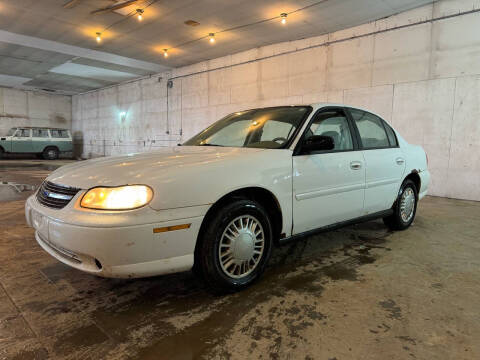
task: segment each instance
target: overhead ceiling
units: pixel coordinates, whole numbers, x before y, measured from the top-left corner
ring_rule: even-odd
[[[34,89],[41,89],[67,94],[73,94],[99,88],[143,76],[264,45],[318,35],[358,25],[432,2],[432,0],[322,0],[319,4],[289,15],[285,27],[277,19],[216,34],[216,42],[212,46],[207,39],[198,40],[177,48],[176,46],[225,29],[254,23],[318,3],[320,0],[264,0],[260,1],[244,0],[227,1],[223,0],[139,0],[121,9],[92,14],[96,10],[122,4],[124,0],[0,0],[0,86]],[[137,8],[144,9],[143,19],[140,23],[134,15]],[[95,39],[96,32],[102,32],[102,41],[98,44]],[[195,20],[200,25],[192,26],[184,24],[188,20]],[[163,58],[163,48],[169,48],[169,58]]]

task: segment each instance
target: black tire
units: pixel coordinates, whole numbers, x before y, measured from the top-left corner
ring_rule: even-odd
[[[383,218],[384,223],[389,229],[394,230],[405,230],[413,223],[416,213],[418,201],[418,192],[414,183],[410,180],[405,180],[402,185],[399,192],[397,199],[393,207],[394,213],[387,217]],[[413,192],[414,198],[413,211],[410,217],[405,220],[402,216],[402,197],[411,190]]]
[[[203,227],[205,229],[199,240],[200,241],[194,267],[194,272],[201,275],[207,286],[215,293],[220,294],[238,291],[250,285],[261,276],[264,271],[270,257],[273,243],[271,222],[266,211],[263,206],[255,201],[247,199],[238,199],[233,201],[216,212]],[[228,269],[223,271],[220,259],[221,250],[220,246],[223,235],[229,225],[233,221],[242,216],[248,216],[252,217],[259,222],[263,230],[264,237],[263,253],[258,257],[258,261],[254,267],[253,264],[251,272],[239,278],[234,278],[227,273]],[[230,248],[236,250],[235,245]]]
[[[43,158],[47,160],[54,160],[58,158],[59,154],[59,152],[57,148],[53,147],[48,147],[46,148],[45,148],[42,154]]]

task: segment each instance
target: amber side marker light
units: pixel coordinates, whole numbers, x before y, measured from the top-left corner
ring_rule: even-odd
[[[179,225],[168,226],[164,227],[156,228],[153,229],[153,233],[161,233],[166,232],[179,230],[186,229],[190,228],[191,224],[183,224]]]

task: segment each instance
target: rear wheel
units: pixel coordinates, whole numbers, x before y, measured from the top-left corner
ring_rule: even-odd
[[[43,154],[43,158],[47,160],[54,160],[58,158],[59,152],[57,148],[53,147],[48,147],[44,149]]]
[[[236,291],[246,287],[258,279],[263,272],[270,257],[272,245],[272,232],[270,220],[266,211],[259,203],[246,199],[240,199],[234,201],[221,209],[211,218],[202,237],[195,265],[196,273],[200,272],[203,278],[213,291],[222,293]]]
[[[393,208],[394,212],[392,215],[385,218],[383,220],[385,224],[388,227],[393,230],[403,230],[409,227],[412,223],[415,218],[418,200],[418,193],[415,184],[410,180],[406,180],[402,185],[396,202]]]

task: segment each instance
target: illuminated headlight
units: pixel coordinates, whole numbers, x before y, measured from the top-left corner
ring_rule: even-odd
[[[93,188],[87,191],[82,198],[80,205],[85,208],[107,210],[127,210],[139,208],[149,203],[153,196],[153,192],[150,187],[143,185],[125,185],[127,186],[113,187],[99,187]]]

